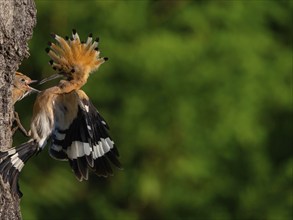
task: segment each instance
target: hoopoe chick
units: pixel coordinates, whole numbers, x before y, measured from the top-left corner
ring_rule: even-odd
[[[12,95],[13,99],[13,104],[14,104],[33,92],[39,92],[39,91],[29,86],[32,83],[37,82],[37,80],[32,80],[27,76],[19,72],[17,72],[16,71],[15,76],[13,83]]]
[[[118,159],[119,153],[114,143],[108,133],[109,128],[106,122],[91,102],[86,94],[80,89],[86,82],[90,73],[97,69],[107,59],[99,57],[99,51],[97,50],[98,42],[92,40],[92,35],[90,35],[85,43],[81,43],[75,30],[73,30],[72,38],[65,40],[57,35],[53,35],[58,43],[56,44],[50,43],[50,49],[46,51],[53,60],[49,62],[54,68],[60,72],[57,75],[65,76],[65,80],[61,80],[57,86],[54,86],[43,91],[38,95],[34,105],[31,123],[31,137],[32,139],[16,148],[11,149],[5,152],[0,152],[0,159],[3,158],[3,162],[0,165],[0,172],[5,182],[9,182],[11,186],[13,194],[21,196],[17,183],[19,174],[27,160],[46,146],[48,139],[50,139],[49,153],[54,159],[68,161],[71,168],[79,181],[88,180],[89,170],[92,170],[96,175],[106,177],[113,174],[110,162],[117,167],[121,169],[121,165]],[[43,82],[55,78],[57,74],[42,81]]]
[[[33,92],[39,92],[39,91],[29,86],[32,83],[36,82],[36,80],[32,80],[27,76],[19,72],[16,72],[15,75],[13,83],[12,91],[12,95],[13,105],[18,101],[22,100],[23,98],[27,96]],[[14,113],[14,120],[16,123],[16,125],[12,130],[13,135],[15,133],[17,129],[20,129],[21,132],[27,136],[28,136],[28,133],[22,125],[19,118],[18,114],[15,110]]]

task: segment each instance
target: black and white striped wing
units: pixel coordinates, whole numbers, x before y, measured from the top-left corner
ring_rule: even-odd
[[[8,149],[7,151],[1,151],[0,154],[0,174],[2,178],[5,183],[9,182],[13,195],[17,195],[22,198],[22,194],[19,188],[18,182],[18,178],[21,171],[28,160],[40,150],[38,143],[32,140],[31,140],[27,142],[26,142],[15,148]]]
[[[95,172],[98,176],[105,176],[112,175],[113,173],[110,162],[120,169],[121,165],[118,159],[119,155],[118,151],[108,132],[109,127],[105,121],[90,101],[86,99],[79,99],[77,114],[67,129],[59,129],[65,126],[57,126],[52,136],[52,144],[50,151],[51,156],[60,160],[68,160],[70,165],[78,180],[82,181],[83,179],[87,180],[89,168]]]

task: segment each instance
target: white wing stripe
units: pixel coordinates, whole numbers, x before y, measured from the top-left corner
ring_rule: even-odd
[[[90,155],[92,150],[89,144],[90,143],[83,143],[84,151],[85,155],[88,155],[86,156]]]
[[[113,148],[114,144],[114,142],[108,137],[105,139],[108,144],[111,150]]]
[[[102,138],[101,140],[103,144],[102,146],[103,146],[104,153],[108,153],[106,152],[110,151],[110,147],[105,139]]]
[[[91,154],[87,152],[90,150],[84,150],[88,148],[89,148],[89,144],[88,143],[84,143],[77,141],[73,141],[75,142],[72,142],[71,146],[67,148],[67,154],[70,159],[77,159],[78,157],[82,157],[86,155],[87,155]]]
[[[101,141],[97,142],[99,143],[99,146],[100,156],[103,156],[105,154],[103,149],[103,145]]]

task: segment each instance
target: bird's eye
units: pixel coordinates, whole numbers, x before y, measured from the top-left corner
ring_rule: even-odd
[[[23,78],[19,80],[21,81],[20,82],[24,83],[25,81],[25,79]]]

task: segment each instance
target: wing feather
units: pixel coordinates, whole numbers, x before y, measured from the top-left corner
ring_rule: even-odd
[[[118,168],[122,167],[118,159],[118,151],[108,132],[109,127],[104,119],[87,97],[81,90],[75,93],[75,100],[72,96],[72,94],[68,94],[68,98],[64,94],[60,103],[66,106],[59,107],[55,114],[64,114],[64,116],[58,118],[52,137],[52,145],[50,148],[50,155],[56,159],[68,159],[70,165],[74,173],[78,180],[87,180],[89,169],[92,169],[98,176],[104,176],[113,175],[113,171],[111,167],[111,163]],[[72,117],[70,122],[62,120],[68,116],[66,116],[67,112],[64,110],[71,108],[65,104],[77,106],[76,114]],[[66,100],[70,98],[70,103]]]

